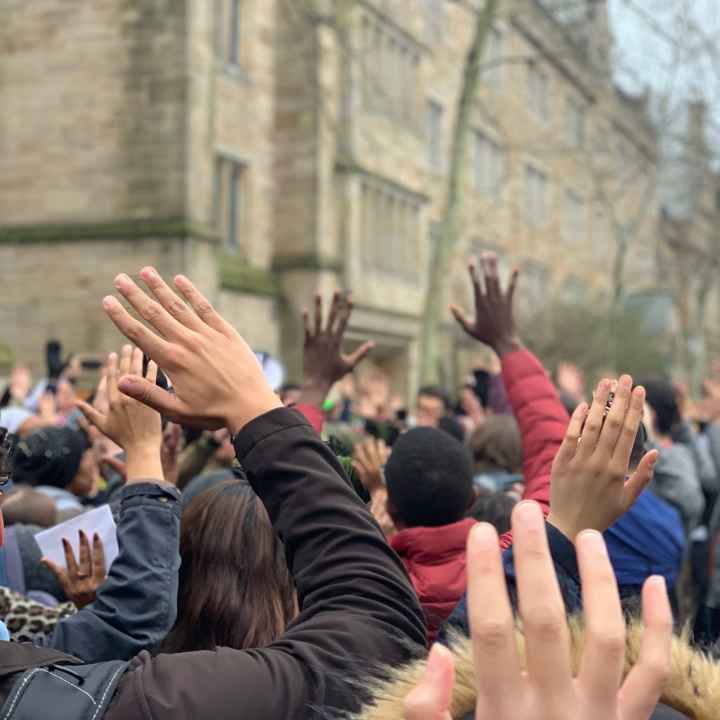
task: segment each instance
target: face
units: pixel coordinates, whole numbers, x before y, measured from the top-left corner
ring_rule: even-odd
[[[416,410],[416,425],[422,427],[437,427],[440,420],[445,414],[445,407],[444,403],[441,399],[424,395],[419,395],[417,399]]]
[[[79,469],[76,477],[68,488],[76,495],[83,497],[90,495],[95,487],[95,483],[99,474],[99,468],[95,453],[91,447],[83,455]]]
[[[74,408],[75,396],[75,392],[72,384],[66,381],[61,381],[58,385],[55,399],[57,411],[60,413],[70,413]]]

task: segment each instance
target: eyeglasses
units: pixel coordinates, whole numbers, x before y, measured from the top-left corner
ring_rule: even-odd
[[[0,428],[0,492],[9,485],[12,477],[12,469],[11,458],[14,447],[13,437],[8,432],[6,428]]]

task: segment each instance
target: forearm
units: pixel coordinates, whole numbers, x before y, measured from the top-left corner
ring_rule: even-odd
[[[123,489],[118,530],[119,555],[111,567],[107,580],[99,589],[96,601],[73,616],[59,623],[51,646],[91,663],[114,659],[129,659],[142,650],[152,648],[162,640],[175,622],[179,564],[180,494],[175,488],[152,481],[127,486]]]

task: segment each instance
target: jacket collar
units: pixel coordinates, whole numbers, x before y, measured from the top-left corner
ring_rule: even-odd
[[[475,518],[466,518],[455,523],[437,527],[414,527],[396,532],[390,539],[391,547],[402,557],[416,563],[436,563],[445,560],[465,551],[468,535],[471,529],[476,523]]]

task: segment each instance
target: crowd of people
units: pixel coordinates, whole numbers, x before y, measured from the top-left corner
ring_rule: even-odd
[[[171,286],[151,267],[139,272],[145,288],[121,273],[114,286],[133,314],[112,294],[102,300],[104,311],[130,343],[108,357],[92,389],[81,389],[78,361],[61,361],[58,344],[48,346],[48,376],[36,383],[20,364],[12,372],[0,412],[0,719],[46,718],[287,720],[297,718],[540,720],[708,720],[720,714],[720,668],[715,661],[720,623],[720,387],[710,378],[704,400],[693,403],[683,388],[659,378],[606,377],[588,393],[581,373],[569,363],[550,372],[522,342],[514,313],[517,272],[503,289],[495,255],[487,253],[470,270],[475,306],[472,318],[456,306],[449,309],[465,333],[493,353],[493,364],[475,370],[455,393],[431,386],[420,388],[414,407],[374,412],[348,394],[328,403],[328,396],[372,351],[372,341],[346,355],[342,342],[354,308],[350,296],[337,292],[326,311],[319,295],[305,320],[303,379],[273,391],[250,347],[184,275]],[[89,521],[108,507],[116,525],[116,556]],[[49,529],[58,529],[61,561],[44,555],[38,540]]]

